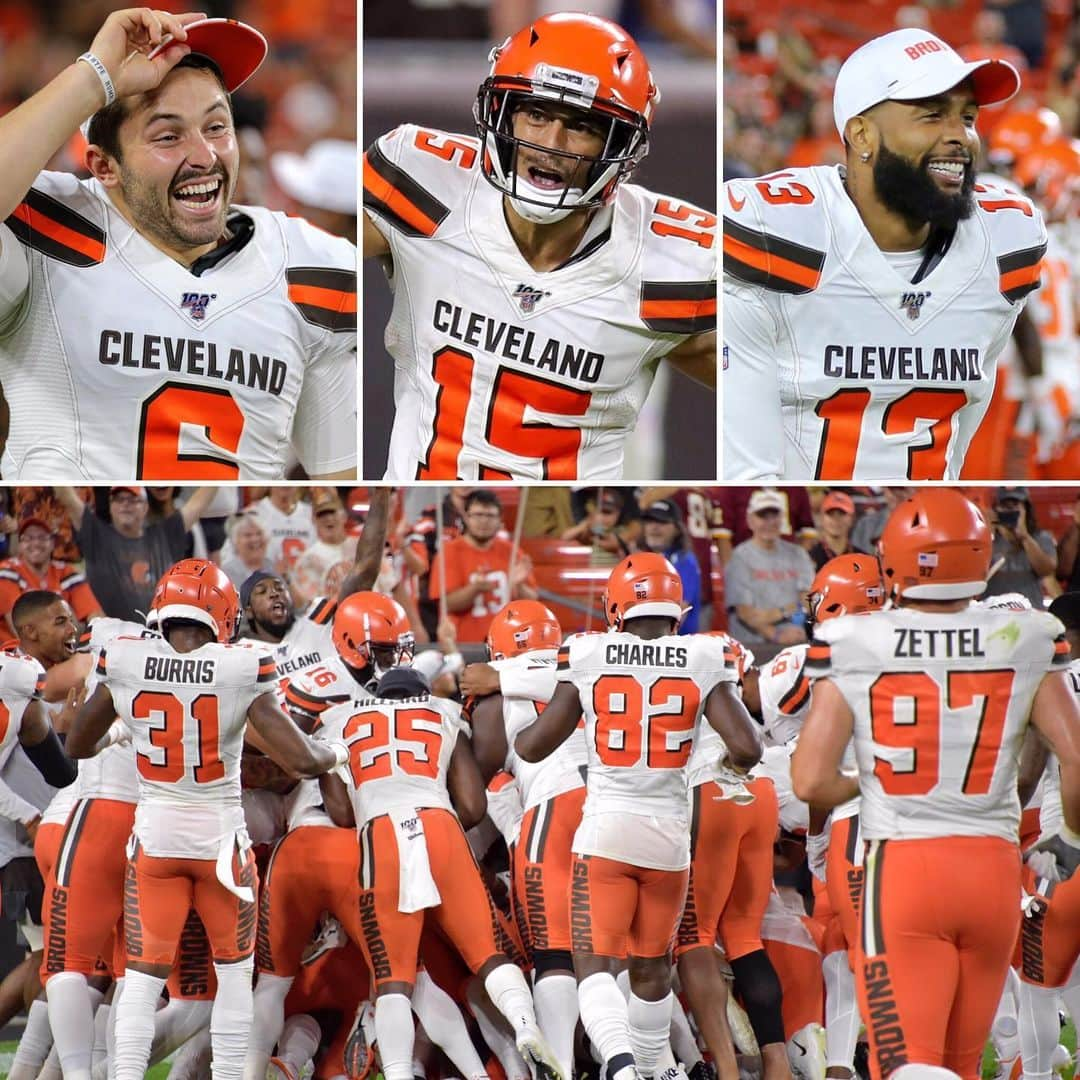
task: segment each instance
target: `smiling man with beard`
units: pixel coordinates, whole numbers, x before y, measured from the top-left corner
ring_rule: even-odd
[[[1039,212],[1022,196],[975,183],[974,167],[980,146],[975,124],[979,107],[1006,101],[1019,90],[1019,75],[1009,64],[994,59],[966,63],[946,43],[923,30],[899,30],[872,40],[850,56],[837,74],[833,114],[847,153],[845,166],[785,170],[765,177],[733,180],[725,184],[724,253],[725,277],[724,478],[733,481],[865,481],[936,480],[958,478],[969,444],[990,401],[997,361],[1028,294],[1036,288],[1047,236]]]
[[[5,165],[0,185],[0,312],[0,377],[12,414],[2,465],[5,480],[40,483],[116,480],[267,480],[283,478],[291,447],[310,478],[351,478],[355,471],[355,247],[302,221],[260,208],[231,205],[241,165],[229,95],[255,74],[268,49],[259,31],[231,20],[134,8],[110,13],[89,49],[35,95],[0,119]],[[84,163],[91,179],[42,170],[81,127],[88,140]]]

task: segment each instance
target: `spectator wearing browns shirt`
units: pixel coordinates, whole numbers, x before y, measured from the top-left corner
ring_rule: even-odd
[[[29,591],[42,590],[58,594],[69,604],[76,617],[83,626],[92,618],[103,615],[102,608],[82,572],[72,564],[53,559],[56,533],[51,523],[37,516],[27,516],[18,523],[18,555],[0,561],[0,613],[7,622],[8,629],[14,632],[11,613],[15,603],[22,594]]]
[[[817,569],[821,569],[826,563],[837,556],[856,552],[850,540],[850,536],[855,520],[855,503],[849,495],[841,491],[830,491],[824,498],[821,504],[821,517],[820,540],[809,549],[809,554]]]

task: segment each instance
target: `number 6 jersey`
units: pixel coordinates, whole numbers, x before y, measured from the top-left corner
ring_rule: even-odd
[[[1048,613],[971,607],[955,613],[928,613],[906,608],[831,619],[818,626],[804,666],[810,678],[831,678],[853,712],[855,752],[860,775],[862,832],[866,840],[931,838],[951,835],[994,836],[1017,842],[1021,810],[1016,786],[1019,754],[1036,690],[1048,671],[1066,668],[1070,658],[1061,623]]]
[[[44,171],[0,233],[0,378],[12,415],[1,471],[8,482],[42,483],[114,480],[270,480],[283,478],[291,445],[310,476],[352,469],[356,459],[356,251],[354,245],[287,216],[251,206],[229,216],[232,239],[187,268],[160,251],[116,210],[98,181]]]
[[[809,480],[885,482],[955,479],[992,394],[997,362],[1027,295],[1039,285],[1039,268],[1048,238],[1040,215],[1027,198],[977,184],[973,215],[959,224],[943,256],[916,284],[922,253],[882,253],[846,192],[839,168],[790,169],[764,178],[729,181],[725,186],[724,246],[725,298],[723,396],[723,476],[728,481]]]
[[[391,247],[394,304],[384,343],[395,360],[395,416],[386,477],[393,481],[518,478],[537,480],[615,480],[621,478],[624,443],[647,396],[659,360],[691,335],[715,328],[715,215],[628,183],[619,186],[612,205],[594,215],[579,251],[562,266],[547,272],[535,271],[520,253],[504,218],[503,197],[480,173],[478,140],[404,125],[377,140],[364,156],[364,206]]]

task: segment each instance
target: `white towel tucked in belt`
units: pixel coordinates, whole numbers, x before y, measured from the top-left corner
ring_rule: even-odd
[[[216,860],[215,871],[218,881],[231,893],[245,903],[253,903],[255,899],[254,892],[250,886],[240,885],[233,878],[232,861],[234,852],[239,848],[240,862],[241,867],[246,861],[250,843],[246,833],[229,833],[222,841]]]
[[[388,815],[394,827],[399,857],[399,896],[398,909],[402,912],[409,913],[441,905],[441,896],[431,873],[430,861],[423,824],[418,809],[389,810]]]

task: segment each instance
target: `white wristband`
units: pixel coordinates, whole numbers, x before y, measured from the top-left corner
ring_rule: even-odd
[[[350,753],[347,745],[339,741],[327,743],[335,756],[335,760],[334,769],[339,768],[348,764],[350,759]]]
[[[117,98],[116,90],[108,71],[103,62],[94,54],[88,51],[78,57],[76,62],[84,62],[97,74],[105,93],[104,107],[111,105]]]

